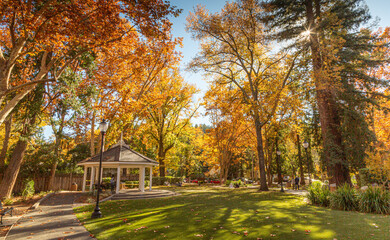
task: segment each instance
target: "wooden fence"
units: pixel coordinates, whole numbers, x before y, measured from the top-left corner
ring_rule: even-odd
[[[50,189],[48,189],[49,176],[31,178],[34,180],[34,185],[36,192],[53,190],[51,191],[64,190],[70,190],[73,183],[77,183],[78,190],[81,190],[82,187],[83,175],[60,174],[62,175],[56,175],[54,179],[53,187]],[[18,178],[15,184],[13,192],[16,194],[20,193],[24,190],[25,186],[25,183],[26,179],[24,179]],[[0,179],[2,179],[2,176],[0,176]]]

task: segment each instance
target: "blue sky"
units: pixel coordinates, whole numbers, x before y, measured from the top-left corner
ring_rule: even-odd
[[[186,72],[185,68],[188,63],[197,53],[199,49],[197,42],[192,40],[190,34],[185,31],[186,18],[189,12],[193,10],[196,5],[200,4],[205,6],[209,10],[213,12],[218,11],[224,6],[226,0],[170,0],[171,4],[183,10],[182,14],[179,17],[171,19],[173,26],[173,37],[183,37],[183,48],[179,49],[183,55],[183,59],[181,65],[181,71],[183,76],[186,81],[196,85],[202,92],[195,98],[200,99],[207,90],[207,83],[201,73]],[[383,27],[390,26],[390,0],[365,0],[373,17],[379,17],[379,27]],[[193,120],[193,124],[209,123],[208,119],[205,117],[199,117]],[[205,111],[202,108],[201,113]]]

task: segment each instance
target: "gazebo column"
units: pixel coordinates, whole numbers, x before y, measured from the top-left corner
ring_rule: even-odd
[[[119,193],[120,189],[120,175],[121,175],[120,171],[120,167],[118,164],[117,171],[117,176],[116,189],[116,193]]]
[[[91,174],[90,187],[90,191],[94,190],[93,189],[94,182],[95,176],[95,168],[93,165],[91,168]]]
[[[84,172],[83,179],[82,192],[85,192],[86,184],[87,172],[88,168],[84,165]]]
[[[139,190],[142,192],[144,192],[145,178],[145,167],[140,167],[139,170]]]
[[[152,171],[153,173],[152,168],[151,166],[149,169],[150,170],[149,185],[149,191],[152,191]]]

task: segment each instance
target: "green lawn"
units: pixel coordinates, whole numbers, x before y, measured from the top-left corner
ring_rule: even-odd
[[[184,187],[172,189],[182,194],[177,197],[146,200],[111,201],[101,204],[103,219],[89,219],[94,206],[88,206],[75,209],[78,218],[97,239],[143,239],[147,240],[156,239],[222,239],[226,240],[237,239],[335,239],[376,239],[381,240],[390,239],[390,220],[389,216],[330,210],[325,208],[311,206],[304,202],[302,197],[276,192],[270,192],[260,193],[252,189],[235,189],[231,190],[201,187]]]

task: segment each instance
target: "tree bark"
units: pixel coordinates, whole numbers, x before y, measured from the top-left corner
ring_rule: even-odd
[[[316,96],[319,112],[321,125],[321,129],[324,146],[324,158],[331,184],[334,183],[339,186],[345,183],[351,184],[351,181],[347,162],[342,144],[342,136],[340,128],[340,118],[339,113],[332,88],[332,84],[323,76],[322,69],[322,60],[320,50],[320,45],[318,37],[318,32],[314,31],[319,31],[316,26],[312,0],[306,0],[307,21],[309,29],[312,30],[310,37],[310,46],[312,53],[312,58],[316,91]],[[316,9],[319,9],[319,2],[317,1]]]
[[[15,184],[22,164],[23,159],[27,146],[27,141],[25,140],[20,139],[17,143],[14,150],[8,166],[4,174],[3,180],[2,181],[0,185],[0,197],[3,198],[10,198]]]
[[[265,142],[265,148],[267,151],[267,167],[266,171],[267,177],[268,187],[271,187],[272,181],[271,169],[272,163],[272,150],[270,146],[269,147],[269,142],[267,139]]]
[[[95,155],[95,111],[93,110],[91,125],[91,130],[90,145],[91,157]]]
[[[159,142],[158,153],[159,167],[160,177],[165,177],[165,156],[164,145],[162,140],[161,138]]]
[[[12,125],[12,114],[10,114],[5,122],[5,134],[2,151],[1,150],[0,157],[0,169],[3,169],[5,165],[5,160],[8,149],[9,141],[11,133]]]
[[[49,181],[49,190],[54,190],[53,187],[54,180],[57,166],[60,159],[60,149],[62,141],[63,135],[63,131],[65,124],[65,120],[66,110],[63,109],[61,113],[61,120],[60,125],[58,129],[58,132],[53,125],[53,129],[55,134],[56,141],[55,142],[54,157],[55,155],[54,163],[52,164]]]
[[[262,128],[260,120],[258,114],[255,114],[254,117],[256,131],[257,143],[257,149],[259,161],[260,179],[260,186],[259,191],[268,191],[268,189],[266,177],[265,166],[264,153],[262,135]]]
[[[302,159],[301,150],[300,135],[298,133],[297,135],[297,139],[298,155],[299,172],[299,173],[301,181],[301,185],[305,185],[304,176],[304,172],[303,163]]]
[[[22,99],[36,87],[36,85],[30,85],[24,89],[19,93],[10,101],[8,102],[0,112],[0,125],[2,125],[5,120],[11,112]]]

